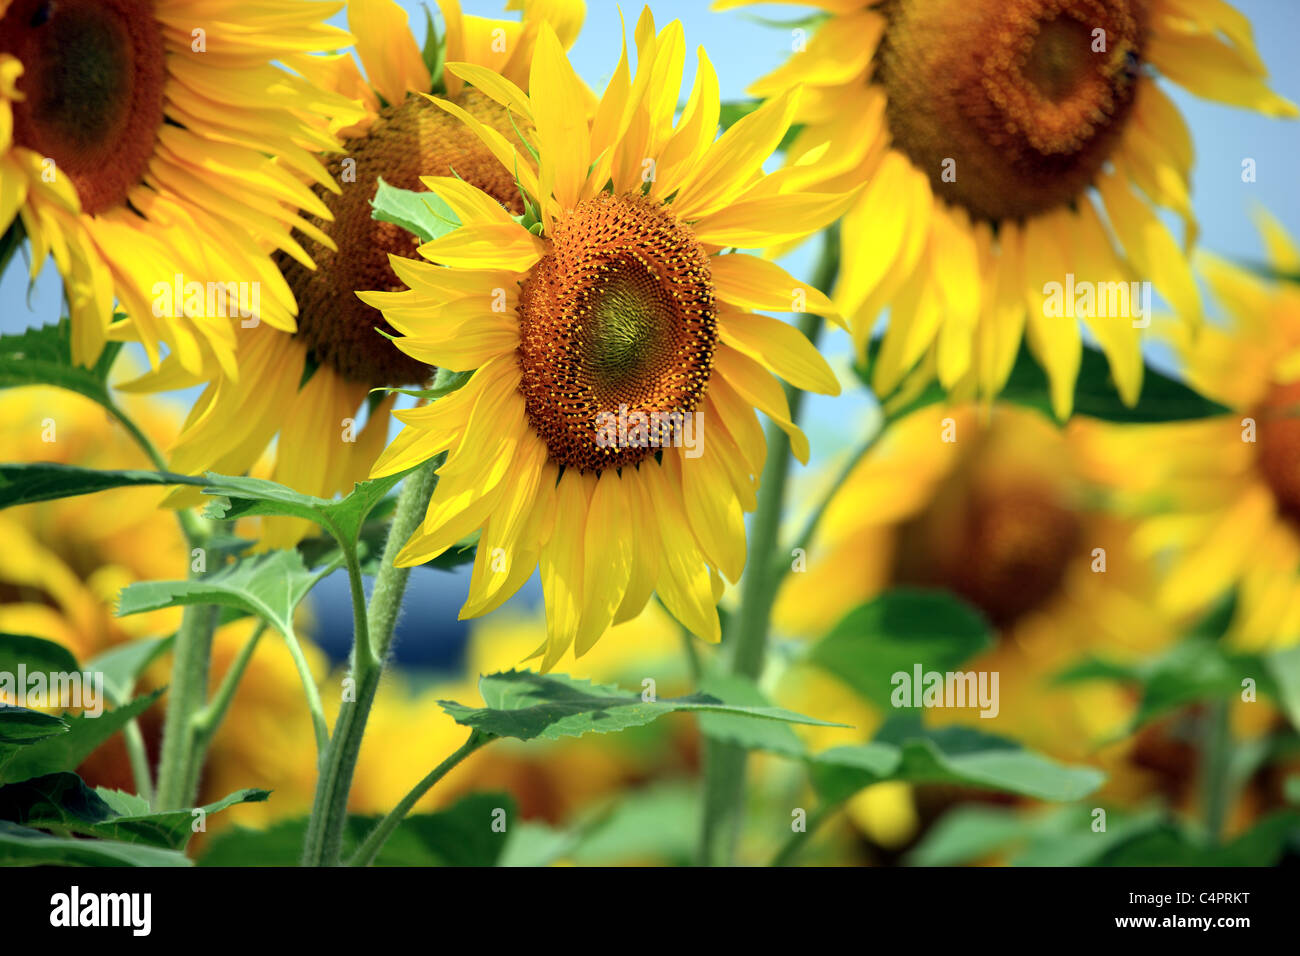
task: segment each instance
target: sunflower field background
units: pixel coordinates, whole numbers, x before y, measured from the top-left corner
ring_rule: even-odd
[[[1300,70],[1293,0],[727,0],[620,6],[600,0],[272,0],[0,0],[0,864],[266,866],[830,865],[1273,866],[1300,860]]]

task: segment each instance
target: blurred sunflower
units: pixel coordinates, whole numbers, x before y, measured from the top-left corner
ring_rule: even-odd
[[[356,298],[355,290],[404,289],[388,257],[415,257],[417,242],[400,227],[371,218],[378,181],[403,189],[421,190],[420,175],[459,176],[522,213],[513,177],[470,130],[418,94],[436,90],[501,134],[518,142],[506,110],[464,81],[483,83],[500,74],[526,83],[539,23],[549,19],[571,44],[583,20],[583,0],[529,0],[521,22],[462,16],[457,0],[442,0],[445,54],[449,68],[432,76],[409,28],[406,12],[392,0],[351,0],[348,20],[368,80],[363,80],[354,59],[347,57],[313,63],[314,78],[322,87],[358,101],[365,111],[358,122],[330,127],[343,139],[343,152],[329,161],[326,187],[318,185],[313,198],[319,208],[300,227],[309,259],[278,252],[273,259],[299,306],[297,330],[268,324],[236,330],[235,367],[192,372],[170,362],[124,389],[149,391],[207,384],[171,454],[171,467],[182,472],[244,473],[278,435],[271,477],[302,492],[328,497],[364,478],[385,443],[393,396],[369,403],[366,427],[358,425],[372,389],[424,384],[434,372],[426,363],[396,350],[379,332],[392,333],[382,315]],[[274,518],[264,522],[263,547],[291,547],[311,526],[298,518]],[[176,501],[194,500],[193,491],[177,494]]]
[[[774,371],[799,388],[835,394],[839,385],[820,353],[789,325],[749,310],[798,308],[836,318],[827,297],[762,259],[720,250],[807,235],[839,217],[852,195],[785,192],[789,177],[761,171],[796,112],[797,89],[774,99],[715,139],[719,112],[717,78],[702,48],[694,88],[676,127],[673,122],[684,55],[683,31],[676,21],[657,34],[648,9],[636,27],[637,72],[630,78],[626,48],[590,123],[585,117],[585,91],[549,26],[542,27],[531,69],[531,96],[504,79],[483,89],[529,125],[537,161],[451,102],[437,101],[464,120],[517,176],[537,222],[528,229],[492,196],[456,178],[425,179],[458,216],[461,227],[419,249],[428,262],[393,261],[410,292],[364,294],[400,334],[395,343],[408,356],[455,371],[476,370],[464,387],[428,407],[395,413],[407,426],[376,464],[373,475],[393,474],[447,451],[426,520],[397,558],[404,566],[425,562],[477,528],[482,530],[464,619],[499,607],[540,565],[548,628],[541,668],[550,669],[571,645],[582,656],[610,625],[636,617],[655,590],[675,617],[702,639],[720,639],[715,600],[745,562],[744,510],[751,510],[766,448],[755,407],[789,432],[799,460],[807,461],[808,441],[793,422]]]
[[[170,635],[181,622],[179,607],[119,618],[113,613],[120,590],[133,582],[180,579],[189,565],[188,549],[174,516],[158,506],[165,492],[141,486],[0,509],[0,632],[36,636],[66,646],[82,664],[127,641]],[[314,741],[297,673],[283,641],[265,639],[252,657],[226,725],[219,731],[204,779],[204,795],[214,800],[242,787],[274,784],[289,791],[282,803],[291,805],[292,784],[278,768],[296,763],[282,760],[289,741],[298,741],[312,757],[298,777],[308,807],[315,782]],[[93,401],[69,391],[44,386],[0,390],[0,445],[15,461],[48,462],[104,469],[153,468],[134,440]],[[117,737],[88,758],[78,771],[90,784],[135,790],[124,746]],[[177,434],[182,417],[180,408],[153,398],[127,397],[123,407],[145,432],[161,440]],[[253,621],[244,620],[221,627],[214,638],[212,676],[214,688],[252,632]],[[171,677],[167,662],[160,660],[140,679],[142,689],[165,687]],[[161,729],[161,703],[141,717],[144,741],[153,746]],[[304,640],[306,654],[318,673],[324,673],[321,653]],[[246,820],[264,814],[267,804],[254,804],[235,815]]]
[[[1270,281],[1203,252],[1196,263],[1211,292],[1230,314],[1225,325],[1207,325],[1192,337],[1172,322],[1167,329],[1190,385],[1233,411],[1218,419],[1107,430],[1094,436],[1097,460],[1106,464],[1119,505],[1143,516],[1136,542],[1148,553],[1166,556],[1172,563],[1157,593],[1162,606],[1175,615],[1201,614],[1235,587],[1238,601],[1230,636],[1242,646],[1254,649],[1293,644],[1300,636],[1300,417],[1300,284],[1293,280]],[[1273,268],[1282,275],[1300,276],[1300,251],[1276,222],[1264,216],[1260,223]]]
[[[158,284],[170,290],[174,282],[258,283],[259,317],[273,327],[292,331],[296,309],[291,291],[270,260],[273,248],[310,265],[307,253],[290,234],[295,227],[313,230],[297,211],[328,216],[328,210],[298,176],[333,186],[313,154],[336,145],[315,120],[318,115],[345,115],[355,108],[346,99],[320,91],[302,75],[314,52],[346,45],[347,34],[323,23],[339,5],[298,0],[259,6],[228,0],[0,0],[0,233],[13,227],[30,242],[33,279],[51,254],[62,277],[73,326],[73,358],[86,365],[96,360],[108,336],[140,339],[155,365],[163,342],[178,365],[192,375],[216,366],[233,375],[234,332],[223,300],[217,317],[177,304],[160,309]],[[109,332],[116,299],[129,317]],[[253,305],[251,294],[240,299],[240,307]]]
[[[1129,662],[1167,644],[1175,634],[1169,622],[1152,607],[1157,573],[1132,547],[1133,523],[1102,511],[1084,433],[1101,425],[1077,420],[1062,431],[1037,413],[996,403],[985,416],[969,407],[923,410],[896,422],[833,497],[805,572],[788,575],[774,611],[778,629],[797,635],[821,635],[855,607],[893,586],[941,588],[959,595],[982,612],[994,627],[995,644],[963,669],[999,673],[999,713],[987,720],[975,709],[931,710],[926,720],[935,724],[961,723],[1014,739],[1067,762],[1099,763],[1112,770],[1123,766],[1125,746],[1098,747],[1123,731],[1136,703],[1126,688],[1102,682],[1057,686],[1053,678],[1089,653]],[[820,706],[815,712],[856,726],[856,731],[816,731],[809,741],[818,747],[867,738],[883,718],[808,664],[795,663],[779,682],[777,701],[788,708]],[[904,790],[893,786],[865,791],[848,806],[859,827],[887,848],[910,840],[925,815]]]
[[[1005,384],[1023,335],[1051,379],[1054,412],[1067,416],[1081,357],[1081,331],[1072,309],[1065,320],[1045,307],[1046,282],[1066,283],[1069,272],[1090,283],[1148,279],[1189,323],[1201,316],[1201,301],[1184,250],[1158,218],[1156,206],[1173,210],[1184,220],[1184,246],[1195,241],[1196,227],[1188,195],[1193,149],[1187,126],[1155,78],[1160,75],[1197,95],[1275,116],[1296,117],[1296,106],[1269,91],[1247,19],[1220,0],[798,0],[826,14],[806,48],[750,87],[751,96],[776,96],[797,82],[809,87],[796,118],[804,127],[787,154],[802,181],[831,191],[868,183],[843,225],[845,268],[835,298],[864,350],[884,307],[890,315],[871,383],[878,394],[889,394],[915,366],[960,396],[994,396]],[[1140,333],[1130,319],[1083,318],[1106,355],[1122,396],[1135,402],[1141,383]],[[749,5],[758,0],[717,0],[718,9]]]
[[[156,488],[118,488],[98,494],[37,503],[0,511],[0,632],[31,635],[60,643],[83,662],[133,637],[169,633],[180,621],[180,610],[172,609],[123,618],[113,617],[112,606],[120,589],[133,582],[181,577],[189,556],[173,515],[157,508],[163,494]],[[11,460],[51,462],[95,468],[152,468],[151,463],[123,428],[113,426],[101,406],[72,392],[46,387],[27,387],[0,391],[0,445]],[[149,434],[168,435],[176,432],[180,413],[162,405],[136,400],[125,407]]]

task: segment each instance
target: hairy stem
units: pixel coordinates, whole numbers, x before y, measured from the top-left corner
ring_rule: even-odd
[[[458,764],[472,753],[497,737],[474,730],[464,744],[419,782],[377,826],[367,837],[350,861],[350,866],[370,866],[387,840],[422,796]]]
[[[410,569],[394,566],[395,557],[423,519],[437,481],[438,457],[421,465],[404,480],[367,612],[360,602],[360,579],[355,549],[349,549],[347,556],[354,603],[355,631],[351,659],[354,694],[343,703],[330,740],[322,758],[315,799],[304,846],[303,864],[309,866],[333,866],[339,864],[349,795],[364,732],[391,644]]]

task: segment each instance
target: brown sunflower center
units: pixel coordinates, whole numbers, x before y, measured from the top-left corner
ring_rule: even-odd
[[[1090,185],[1114,149],[1134,100],[1144,36],[1145,0],[890,0],[881,8],[889,19],[879,56],[879,78],[888,96],[887,116],[894,145],[930,176],[935,194],[983,219],[1023,218],[1069,203]]]
[[[313,272],[282,252],[275,259],[299,303],[298,333],[318,362],[330,366],[346,380],[374,386],[399,386],[424,382],[431,374],[429,367],[399,351],[375,329],[394,333],[379,311],[359,301],[354,291],[398,291],[404,288],[389,264],[389,254],[416,259],[420,239],[397,225],[372,219],[372,203],[380,176],[390,186],[422,192],[421,176],[457,176],[480,188],[518,215],[524,210],[512,175],[496,160],[471,130],[422,97],[410,96],[401,103],[384,108],[364,136],[346,142],[343,153],[331,161],[330,171],[342,192],[317,191],[334,216],[334,221],[311,220],[338,245],[336,253],[306,238],[302,244],[318,266]],[[510,139],[518,140],[505,110],[477,91],[468,89],[453,99],[463,108]]]
[[[14,0],[0,22],[0,52],[14,55],[24,66],[17,88],[24,98],[13,104],[15,143],[40,155],[73,182],[85,212],[95,214],[118,205],[142,179],[154,152],[157,133],[164,121],[165,49],[162,27],[154,15],[153,0]]]
[[[1258,466],[1277,503],[1279,513],[1293,524],[1300,527],[1300,382],[1274,386],[1255,415],[1257,422]]]
[[[540,260],[523,286],[519,305],[521,342],[518,352],[527,416],[532,427],[545,442],[553,460],[566,467],[590,471],[636,464],[672,440],[672,433],[698,405],[708,385],[718,335],[709,261],[688,227],[651,202],[638,197],[603,194],[580,204],[552,230],[552,250]]]
[[[1080,545],[1082,530],[1078,517],[1046,482],[1030,479],[1017,483],[949,491],[913,523],[903,528],[894,573],[899,583],[949,588],[981,609],[996,627],[1005,627],[1049,602],[1061,587]]]

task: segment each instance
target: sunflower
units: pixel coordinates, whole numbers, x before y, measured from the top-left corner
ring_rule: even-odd
[[[1300,285],[1293,280],[1270,281],[1203,252],[1196,263],[1211,292],[1230,314],[1226,324],[1206,325],[1195,338],[1171,323],[1168,330],[1190,385],[1232,410],[1230,415],[1203,421],[1112,429],[1095,437],[1098,460],[1113,462],[1110,484],[1120,506],[1141,516],[1140,547],[1171,562],[1157,595],[1170,615],[1200,615],[1234,588],[1238,599],[1230,636],[1243,647],[1255,649],[1294,643],[1300,635],[1300,423],[1295,416],[1300,397]],[[1300,276],[1300,251],[1274,220],[1262,218],[1262,228],[1273,267],[1280,274]]]
[[[1193,148],[1188,128],[1156,79],[1158,74],[1197,95],[1274,116],[1296,117],[1296,106],[1269,91],[1248,20],[1221,0],[800,0],[826,15],[805,49],[749,88],[753,96],[775,96],[796,82],[809,87],[797,117],[804,127],[787,154],[805,179],[829,189],[868,184],[842,225],[846,268],[835,298],[864,351],[884,308],[890,317],[871,376],[874,391],[889,395],[912,368],[934,375],[957,396],[993,396],[1004,386],[1023,336],[1050,377],[1054,412],[1068,416],[1081,356],[1080,319],[1108,356],[1120,394],[1133,403],[1141,387],[1140,329],[1147,317],[1118,295],[1080,310],[1055,308],[1051,284],[1148,281],[1190,322],[1201,315],[1201,301],[1184,250],[1197,236],[1189,195]],[[1185,222],[1183,247],[1161,221],[1155,207],[1172,210]],[[720,9],[748,5],[756,0],[718,0]]]
[[[967,668],[999,672],[1000,708],[996,719],[982,719],[976,711],[934,711],[935,721],[965,721],[1073,761],[1089,759],[1097,742],[1121,729],[1133,703],[1106,685],[1052,686],[1052,677],[1090,652],[1129,661],[1165,645],[1172,637],[1171,623],[1150,606],[1157,572],[1133,547],[1134,523],[1100,509],[1093,461],[1081,433],[1096,425],[1079,421],[1062,432],[1037,413],[997,403],[987,421],[970,407],[920,411],[896,423],[834,496],[825,517],[823,536],[809,556],[807,572],[790,575],[778,599],[775,618],[780,629],[799,635],[820,635],[853,608],[893,586],[951,590],[979,610],[994,628],[996,643]],[[957,441],[942,441],[947,428]]]
[[[173,578],[188,562],[184,541],[173,516],[157,508],[162,495],[155,488],[119,488],[99,494],[37,503],[0,511],[0,632],[31,635],[63,644],[82,662],[135,637],[171,632],[181,621],[176,608],[124,618],[114,617],[111,607],[120,588],[137,581]],[[114,428],[99,405],[75,393],[48,387],[23,387],[0,392],[0,445],[13,460],[50,462],[96,468],[149,468],[149,460],[122,428]],[[179,424],[179,411],[161,403],[136,400],[126,406],[134,418],[153,435],[174,434]]]
[[[124,388],[133,391],[207,385],[171,453],[171,466],[180,472],[242,473],[249,469],[278,435],[271,477],[300,491],[328,497],[363,479],[384,445],[394,394],[382,399],[373,390],[424,384],[434,372],[426,363],[398,351],[378,332],[392,333],[380,314],[354,297],[355,290],[405,288],[389,262],[389,255],[414,257],[416,242],[398,226],[371,218],[378,181],[400,189],[421,190],[420,175],[459,175],[522,212],[512,178],[471,131],[418,94],[437,89],[505,137],[515,136],[507,111],[460,78],[503,75],[525,83],[539,24],[549,18],[571,44],[582,22],[582,0],[530,0],[521,22],[463,16],[455,0],[442,0],[445,57],[463,63],[433,77],[409,29],[406,12],[391,0],[352,0],[347,12],[366,80],[351,57],[316,62],[314,78],[322,87],[360,103],[364,112],[354,123],[333,122],[330,130],[344,140],[342,153],[330,159],[327,172],[332,192],[318,186],[319,215],[309,217],[302,240],[310,261],[277,252],[274,263],[300,307],[296,331],[265,324],[236,330],[235,368],[214,370],[207,378],[167,365]],[[299,519],[279,518],[264,522],[263,546],[289,547],[311,527]],[[193,501],[193,492],[181,492],[173,501]]]
[[[1121,738],[1137,702],[1126,688],[1103,681],[1058,686],[1055,676],[1091,655],[1134,662],[1167,645],[1175,635],[1170,621],[1151,606],[1158,573],[1133,545],[1134,522],[1104,512],[1097,486],[1102,465],[1092,454],[1091,422],[1075,420],[1063,431],[1036,412],[996,403],[987,410],[966,406],[925,409],[897,421],[833,496],[804,572],[789,574],[774,609],[777,629],[802,638],[824,634],[853,608],[894,587],[938,588],[955,593],[982,613],[992,626],[995,643],[961,669],[998,673],[998,716],[984,719],[976,709],[930,710],[927,724],[961,724],[1013,739],[1065,762],[1097,764],[1113,776],[1102,796],[1130,803],[1152,793],[1153,783],[1132,757],[1133,741]],[[974,794],[949,788],[915,788],[892,783],[864,789],[846,804],[847,818],[887,859],[914,841],[953,802]],[[889,714],[868,705],[844,684],[796,655],[775,680],[775,702],[793,709],[812,706],[855,729],[796,728],[814,749],[868,739]]]
[[[407,425],[376,464],[373,476],[392,474],[446,452],[426,519],[398,556],[399,565],[422,564],[477,528],[481,533],[464,618],[479,616],[504,602],[539,566],[548,619],[542,667],[549,670],[571,645],[580,656],[613,624],[635,617],[655,591],[673,615],[694,634],[714,642],[721,637],[715,603],[726,580],[737,581],[745,563],[744,511],[755,507],[755,485],[766,451],[756,407],[789,433],[798,458],[807,461],[808,441],[793,422],[775,372],[797,387],[835,394],[839,384],[818,351],[792,327],[753,309],[802,310],[837,317],[827,297],[761,258],[721,250],[806,235],[837,218],[853,196],[786,192],[788,177],[761,171],[794,116],[799,90],[791,90],[740,121],[715,141],[719,112],[717,77],[701,49],[695,86],[676,126],[673,122],[684,55],[683,29],[676,21],[657,33],[648,9],[636,27],[637,71],[630,77],[626,48],[590,122],[583,108],[584,90],[549,26],[542,26],[530,76],[531,96],[503,78],[483,88],[532,130],[524,153],[452,102],[437,101],[480,135],[527,193],[530,216],[520,220],[491,195],[456,178],[425,178],[458,217],[461,227],[419,248],[426,262],[392,259],[409,292],[363,294],[401,335],[394,342],[407,355],[452,371],[475,371],[463,387],[431,405],[395,414]]]
[[[51,255],[62,277],[73,328],[73,356],[80,364],[94,363],[108,337],[139,339],[156,365],[161,342],[190,375],[214,365],[234,372],[230,311],[291,332],[296,311],[292,292],[270,261],[274,248],[309,265],[310,259],[290,231],[310,227],[298,212],[329,213],[300,177],[331,186],[314,153],[335,146],[318,117],[355,114],[351,102],[317,89],[300,71],[315,68],[313,52],[345,45],[348,36],[323,22],[338,4],[291,0],[252,6],[234,0],[0,0],[0,233],[14,228],[30,242],[33,279]],[[205,290],[202,304],[171,293],[195,284]],[[110,329],[116,300],[129,318]]]

